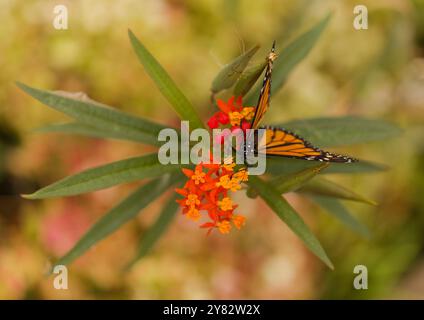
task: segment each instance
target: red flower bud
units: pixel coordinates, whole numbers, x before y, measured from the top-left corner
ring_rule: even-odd
[[[244,121],[243,121],[241,125],[242,130],[245,131],[246,131],[246,130],[251,128],[251,126],[250,122]]]
[[[216,117],[219,123],[223,124],[224,125],[228,124],[230,120],[228,115],[226,113],[222,112],[218,112],[216,115]]]
[[[217,117],[215,115],[213,116],[208,120],[207,124],[211,130],[212,129],[218,128],[219,125]]]
[[[217,99],[217,105],[219,109],[225,113],[231,112],[232,110],[229,105],[222,100],[221,99]]]

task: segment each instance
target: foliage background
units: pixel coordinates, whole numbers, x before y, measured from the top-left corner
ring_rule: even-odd
[[[20,1],[0,0],[0,165],[0,298],[11,299],[104,298],[133,299],[166,298],[198,299],[207,298],[260,298],[283,299],[312,298],[424,298],[423,216],[424,158],[423,129],[424,85],[424,4],[422,0],[361,1],[369,8],[369,30],[357,32],[352,26],[354,1],[214,1],[210,0],[168,1],[60,1],[69,7],[69,31],[55,30],[52,26],[54,1]],[[248,223],[242,231],[223,236],[216,234],[205,238],[203,230],[179,216],[151,254],[143,259],[129,272],[120,271],[133,255],[138,238],[154,219],[162,203],[158,201],[148,207],[139,217],[99,244],[70,267],[69,290],[59,291],[52,287],[52,277],[43,276],[51,260],[65,253],[89,226],[129,190],[128,184],[82,196],[38,201],[23,200],[18,194],[31,192],[64,176],[92,166],[147,152],[150,148],[122,141],[106,141],[66,135],[33,133],[33,129],[45,124],[65,120],[64,116],[43,106],[22,93],[13,82],[17,80],[42,88],[86,92],[92,99],[168,124],[177,124],[177,119],[163,98],[140,66],[127,38],[127,28],[131,28],[168,71],[206,119],[211,113],[209,102],[210,82],[222,65],[255,43],[263,45],[255,61],[266,54],[275,35],[280,48],[326,15],[330,10],[334,16],[311,54],[297,68],[282,91],[273,96],[271,108],[264,122],[279,122],[299,118],[350,114],[389,120],[405,128],[402,137],[383,142],[356,146],[343,151],[387,164],[392,168],[385,173],[366,174],[332,178],[377,201],[379,205],[374,207],[346,202],[359,219],[368,225],[374,236],[369,240],[360,238],[303,197],[293,195],[288,198],[316,233],[336,267],[334,272],[323,266],[263,203],[242,197],[240,211],[247,215]],[[365,264],[369,271],[369,290],[357,291],[352,288],[353,269],[356,264]]]

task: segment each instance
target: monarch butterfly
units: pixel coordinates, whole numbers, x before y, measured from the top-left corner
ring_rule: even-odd
[[[271,80],[273,63],[277,56],[275,52],[275,40],[267,59],[267,65],[262,86],[254,115],[250,123],[250,127],[253,131],[255,135],[254,143],[246,142],[244,150],[245,156],[252,151],[255,155],[264,153],[268,156],[275,156],[288,157],[300,159],[330,162],[339,162],[348,163],[358,161],[345,155],[340,155],[321,150],[315,147],[304,139],[294,133],[284,129],[280,128],[266,126],[259,127],[259,124],[269,107],[271,91]],[[265,129],[263,136],[259,137],[256,129]]]

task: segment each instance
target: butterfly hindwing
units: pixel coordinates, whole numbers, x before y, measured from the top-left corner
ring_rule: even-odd
[[[344,155],[340,155],[325,151],[322,150],[313,146],[308,142],[306,140],[291,132],[282,128],[268,127],[262,127],[259,129],[264,129],[264,134],[260,136],[256,148],[257,153],[265,154],[268,156],[277,156],[326,162],[335,162],[348,163],[357,161],[357,160]]]

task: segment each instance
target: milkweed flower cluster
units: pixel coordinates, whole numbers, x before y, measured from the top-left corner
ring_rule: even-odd
[[[183,210],[182,211],[185,216],[194,221],[199,221],[202,217],[201,212],[206,212],[209,221],[202,223],[199,227],[208,229],[208,235],[213,229],[218,229],[221,234],[228,234],[233,227],[239,229],[245,224],[246,218],[242,215],[233,212],[238,207],[231,199],[230,194],[239,191],[242,187],[242,183],[248,181],[248,170],[244,167],[236,170],[236,164],[232,161],[226,161],[222,164],[217,164],[213,163],[207,164],[203,163],[197,164],[194,170],[185,168],[181,170],[188,179],[183,188],[174,190],[185,198],[177,200]],[[231,125],[231,131],[238,129],[246,130],[250,128],[250,122],[254,115],[254,107],[243,107],[241,95],[237,100],[233,95],[227,102],[217,99],[217,105],[220,110],[213,115],[207,122],[210,129],[215,129],[222,125]],[[221,144],[226,136],[220,136],[221,140],[216,142]]]
[[[235,214],[234,211],[237,207],[233,202],[230,196],[230,192],[236,192],[242,188],[242,183],[248,181],[248,171],[244,168],[236,170],[234,162],[221,164],[197,164],[194,170],[184,168],[182,171],[188,179],[183,188],[174,190],[184,198],[177,200],[183,210],[182,211],[187,218],[197,222],[202,218],[201,212],[207,212],[208,221],[200,225],[201,228],[208,228],[208,235],[212,230],[217,229],[223,234],[228,234],[231,230],[233,226],[238,229],[244,225],[246,218],[239,214]]]
[[[227,102],[222,101],[224,100],[217,99],[217,105],[220,110],[213,115],[208,121],[207,123],[210,129],[218,128],[220,124],[223,125],[231,124],[231,130],[240,129],[244,131],[250,128],[250,122],[254,115],[255,107],[249,107],[243,106],[242,101],[242,96],[239,96],[236,100],[233,95]]]

